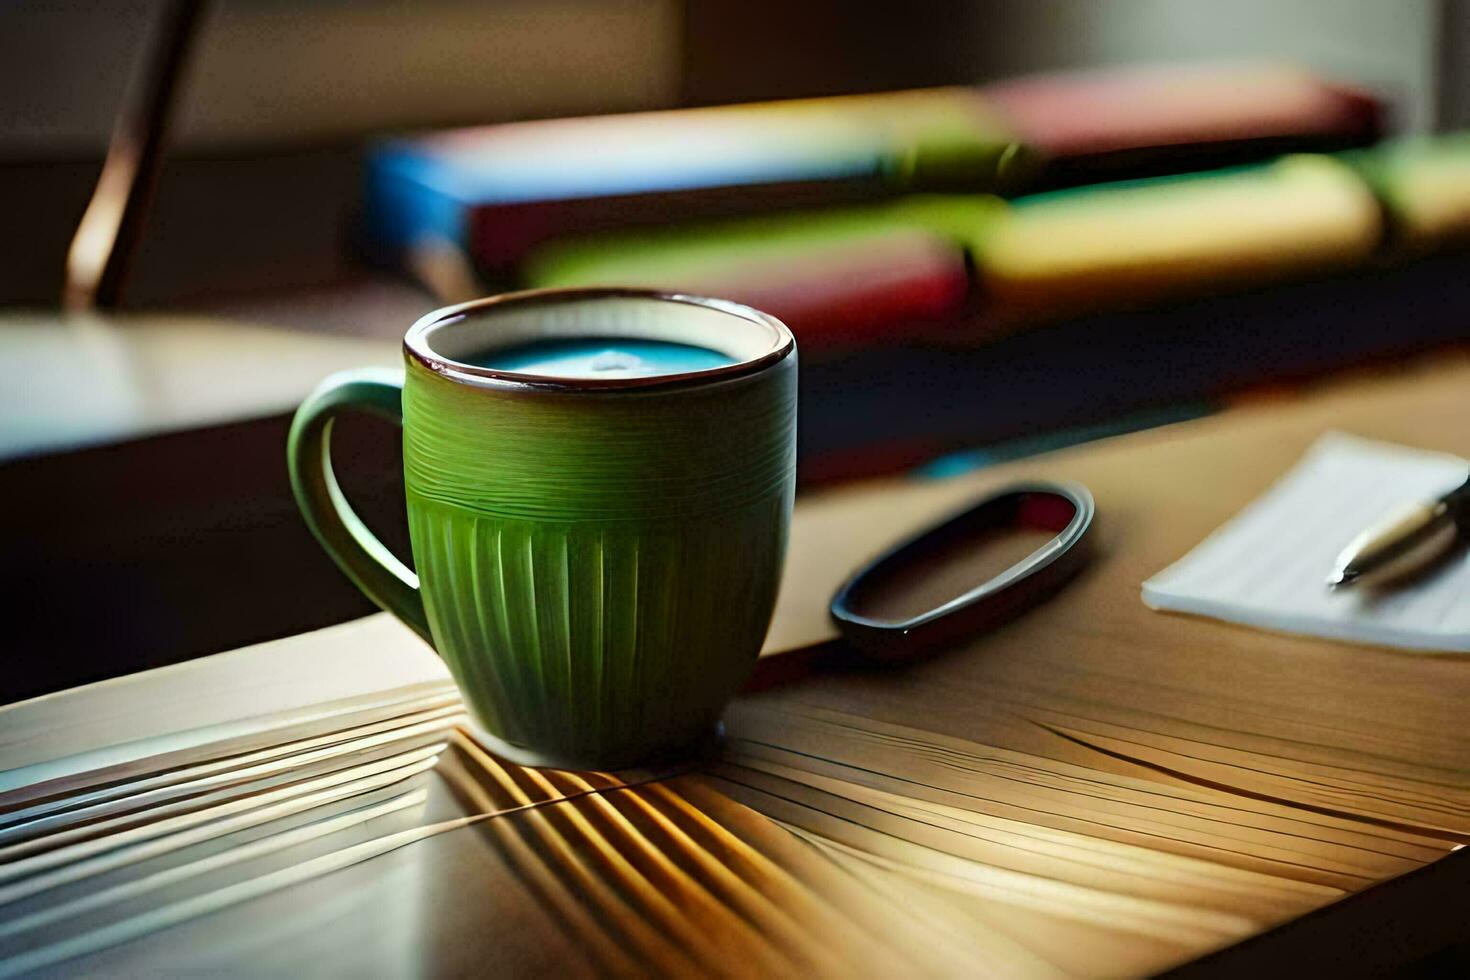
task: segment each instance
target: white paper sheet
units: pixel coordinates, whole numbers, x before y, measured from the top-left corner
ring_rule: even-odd
[[[1192,613],[1263,628],[1426,651],[1470,652],[1470,551],[1462,548],[1429,576],[1393,591],[1331,590],[1324,583],[1338,553],[1360,530],[1405,504],[1434,498],[1464,482],[1468,464],[1464,459],[1333,432],[1321,437],[1290,472],[1257,500],[1177,562],[1144,583],[1141,597],[1150,608]]]

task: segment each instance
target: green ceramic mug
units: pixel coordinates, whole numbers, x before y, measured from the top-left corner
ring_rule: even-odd
[[[420,319],[405,335],[405,376],[366,371],[331,377],[306,399],[294,418],[287,452],[293,488],[308,525],[345,573],[371,598],[433,643],[496,751],[517,762],[574,768],[619,769],[685,750],[711,738],[723,709],[753,667],[771,618],[783,560],[794,492],[797,355],[792,335],[777,319],[733,303],[634,290],[572,289],[510,294],[439,310]],[[359,408],[402,422],[408,521],[417,576],[396,559],[353,514],[331,471],[328,440],[335,416]],[[733,362],[709,369],[647,377],[577,379],[522,374],[470,364],[485,350],[548,340],[598,337],[679,342],[715,350]]]

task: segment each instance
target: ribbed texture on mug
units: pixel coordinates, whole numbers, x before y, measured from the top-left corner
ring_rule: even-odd
[[[794,460],[795,355],[759,374],[693,389],[567,393],[477,388],[443,379],[410,358],[404,401],[406,482],[423,497],[487,514],[554,520],[645,518],[673,515],[713,515],[767,498],[790,480]]]
[[[482,724],[495,736],[543,757],[596,768],[625,765],[707,734],[756,659],[774,605],[794,491],[795,355],[758,375],[706,388],[658,392],[559,393],[486,391],[449,382],[411,361],[404,399],[406,484],[413,551],[435,644]]]
[[[420,576],[427,583],[426,604],[436,643],[481,722],[501,739],[551,756],[616,764],[634,761],[659,746],[689,742],[710,731],[722,707],[754,663],[771,613],[785,541],[786,501],[774,499],[713,521],[659,530],[633,523],[541,523],[491,517],[411,497],[411,528]]]

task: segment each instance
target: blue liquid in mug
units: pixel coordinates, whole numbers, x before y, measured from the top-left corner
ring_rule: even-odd
[[[735,359],[723,353],[699,346],[665,341],[609,337],[593,337],[539,341],[490,350],[466,359],[466,363],[494,370],[571,379],[607,379],[640,378],[700,371],[735,364]]]

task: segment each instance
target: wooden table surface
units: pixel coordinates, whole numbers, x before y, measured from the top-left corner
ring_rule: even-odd
[[[321,379],[336,371],[365,366],[399,365],[400,343],[394,340],[308,334],[191,314],[64,314],[36,312],[0,312],[0,461],[267,416],[293,410]]]
[[[1407,653],[1276,634],[1145,609],[1138,588],[1268,487],[1326,429],[1470,455],[1470,358],[1450,357],[1288,401],[1270,402],[943,481],[880,481],[804,497],[798,505],[786,580],[757,687],[731,707],[721,757],[678,773],[607,775],[524,770],[488,757],[467,733],[439,760],[426,806],[353,831],[366,839],[472,813],[492,815],[228,909],[67,963],[56,975],[80,971],[453,974],[492,969],[511,972],[1129,975],[1175,967],[1444,858],[1470,837],[1470,741],[1464,722],[1470,675],[1468,658]],[[1081,480],[1097,497],[1097,557],[1078,579],[1040,608],[951,652],[899,669],[860,668],[845,660],[824,615],[833,588],[865,557],[988,489],[1021,475]],[[384,616],[345,626],[360,643],[411,646],[418,641]],[[307,658],[318,637],[286,641]]]

